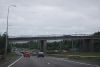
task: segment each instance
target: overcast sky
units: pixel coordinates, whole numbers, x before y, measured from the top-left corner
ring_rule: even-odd
[[[44,35],[61,34],[89,34],[98,31],[100,28],[100,0],[0,0],[0,33],[2,33],[6,31],[6,23],[7,9],[9,5],[16,5],[16,7],[10,7],[9,22],[9,36],[17,36],[28,35],[32,36],[37,35]]]

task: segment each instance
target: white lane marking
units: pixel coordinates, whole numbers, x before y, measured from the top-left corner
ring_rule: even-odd
[[[67,60],[63,60],[65,61],[74,63],[86,65],[98,67],[100,67],[100,66],[91,64],[84,63],[73,61]]]
[[[49,61],[48,64],[50,64]]]
[[[21,58],[22,60],[22,56],[14,62],[9,65],[8,67],[10,67],[20,60]]]

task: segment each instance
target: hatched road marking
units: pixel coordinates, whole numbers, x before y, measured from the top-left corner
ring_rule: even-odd
[[[21,58],[22,60],[22,56],[14,62],[9,65],[8,67],[10,67],[20,60]]]
[[[100,67],[100,66],[91,64],[84,63],[73,61],[67,60],[63,60],[65,61],[74,63],[86,65],[98,67]]]

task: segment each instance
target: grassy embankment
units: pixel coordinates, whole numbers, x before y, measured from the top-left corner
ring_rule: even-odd
[[[90,62],[95,63],[100,65],[100,52],[67,52],[69,53],[61,54],[51,54],[51,56],[59,57],[66,58],[73,60],[83,61],[86,62]]]
[[[7,63],[8,64],[16,60],[19,56],[14,53],[9,53],[8,55],[7,53],[6,59],[0,59],[0,64]]]

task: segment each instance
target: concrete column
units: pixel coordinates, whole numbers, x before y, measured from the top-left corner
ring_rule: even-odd
[[[39,40],[38,43],[38,48],[41,52],[42,51],[46,53],[47,49],[47,40]]]
[[[46,54],[47,52],[47,40],[43,40],[43,50]]]
[[[40,43],[41,47],[40,45],[41,49],[39,50],[44,51],[43,47],[44,45],[44,40],[40,40]]]
[[[84,38],[82,41],[81,47],[81,51],[87,51],[87,47],[86,40]]]
[[[74,48],[74,40],[72,40],[72,51]]]
[[[79,39],[79,48],[81,52],[82,50],[82,41],[83,40]]]
[[[62,39],[61,42],[59,44],[59,50],[61,54],[62,52]]]
[[[84,39],[82,41],[82,51],[86,51],[86,43]]]
[[[41,47],[41,43],[40,40],[37,41],[38,45],[38,49],[40,52]]]
[[[94,50],[94,39],[91,39],[89,45],[89,51],[93,52]]]
[[[37,43],[38,47],[37,49],[39,50],[39,41],[37,39]]]
[[[62,46],[63,44],[62,49],[65,49],[64,45],[67,45],[67,40],[63,40]]]

